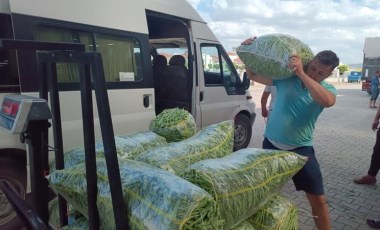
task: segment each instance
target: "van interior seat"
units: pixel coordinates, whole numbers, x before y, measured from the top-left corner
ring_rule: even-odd
[[[169,61],[169,65],[174,66],[182,66],[186,68],[187,69],[185,66],[185,58],[183,56],[179,55],[174,55],[174,57],[173,55]]]
[[[163,55],[158,55],[154,57],[152,61],[153,68],[159,67],[158,68],[162,67],[166,67],[167,65],[167,60],[165,56]]]
[[[191,98],[189,98],[188,89],[189,74],[188,70],[185,65],[185,58],[180,55],[174,55],[169,61],[169,65],[161,68],[153,69],[156,71],[155,76],[156,104],[156,115],[163,111],[162,110],[170,108],[182,108],[190,111],[190,106]]]

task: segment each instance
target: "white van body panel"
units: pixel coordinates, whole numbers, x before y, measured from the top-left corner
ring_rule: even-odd
[[[1,0],[0,3],[0,12],[5,13],[10,13],[10,6],[9,1],[5,0]]]
[[[103,1],[83,0],[78,1],[74,0],[34,0],[30,1],[20,0],[10,0],[12,13],[16,13],[34,16],[43,17],[67,21],[72,21],[80,23],[122,30],[131,31],[147,34],[148,32],[145,10],[149,10],[192,20],[203,21],[199,15],[191,6],[187,1],[157,0],[123,0]],[[102,16],[103,15],[112,15],[112,17]]]
[[[239,110],[239,96],[233,95],[235,96],[230,96],[226,95],[225,89],[222,87],[209,87],[203,90],[204,92],[204,100],[200,102],[200,107],[202,115],[202,127],[205,127],[211,124],[215,123],[215,121],[219,122],[225,120],[233,119],[237,115],[232,112]],[[202,86],[200,89],[202,90]]]
[[[145,131],[149,129],[149,122],[155,117],[154,110],[153,89],[130,89],[128,90],[108,90],[108,94],[114,132],[116,134],[122,135],[141,131]],[[71,148],[75,146],[83,146],[83,126],[81,118],[82,110],[79,91],[65,91],[60,93],[60,103],[62,126],[62,130],[64,146]],[[96,140],[101,140],[101,136],[100,125],[97,112],[97,106],[94,91],[93,94],[93,99],[94,121],[95,135]],[[151,104],[148,108],[144,108],[143,103],[143,98],[137,98],[141,103],[136,103],[136,94],[137,95],[149,95],[152,99],[150,100]],[[26,95],[38,97],[38,94],[34,93],[25,93]],[[51,132],[49,140],[54,140]]]

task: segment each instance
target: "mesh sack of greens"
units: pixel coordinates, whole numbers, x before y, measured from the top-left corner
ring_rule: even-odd
[[[191,114],[187,111],[183,109],[177,108],[171,109],[165,109],[152,120],[150,124],[149,130],[154,132],[159,135],[165,137],[166,141],[170,143],[171,142],[177,142],[188,138],[194,135],[196,131],[196,124],[194,119]]]
[[[49,201],[49,224],[54,227],[56,228],[60,228],[59,208],[58,199],[57,197]],[[69,222],[78,218],[79,218],[83,216],[72,207],[72,206],[68,204],[66,216],[67,216]]]
[[[211,125],[200,131],[192,137],[179,142],[167,143],[169,144],[159,147],[150,149],[136,157],[135,160],[141,161],[168,171],[177,175],[183,172],[184,169],[194,163],[205,159],[218,158],[225,156],[233,152],[234,132],[234,126],[233,121],[229,120]]]
[[[251,223],[250,223],[246,220],[242,222],[238,225],[230,229],[231,230],[255,230],[257,229],[253,227]]]
[[[195,184],[209,192],[214,198],[218,204],[221,215],[226,222],[225,227],[228,229],[240,223],[254,214],[270,199],[275,196],[287,181],[304,166],[306,162],[306,158],[295,153],[286,151],[274,150],[268,150],[252,148],[248,148],[239,150],[228,156],[221,158],[204,160],[196,163],[184,171],[183,178]]]
[[[125,135],[118,135],[118,137],[124,138],[133,143],[136,145],[140,145],[142,147],[141,152],[139,151],[132,151],[127,158],[128,159],[132,159],[141,153],[149,149],[153,148],[167,144],[166,139],[163,137],[151,131],[147,131],[145,132],[141,132]]]
[[[293,204],[288,200],[284,197],[277,195],[268,201],[260,210],[247,220],[253,227],[258,229],[283,230],[297,230],[298,228],[297,209],[294,204]]]
[[[166,171],[150,166],[142,162],[124,159],[120,159],[119,163],[121,180],[124,199],[128,204],[129,221],[132,229],[218,229],[223,223],[219,215],[214,199],[206,191],[187,181]],[[71,168],[62,170],[57,170],[48,176],[49,183],[54,190],[60,194],[77,210],[81,212],[84,216],[88,217],[85,171],[84,165],[80,164]],[[115,224],[105,159],[97,159],[97,165],[98,187],[97,204],[101,227],[103,229],[115,229]]]
[[[250,45],[240,45],[237,49],[237,53],[239,57],[248,69],[250,69],[256,73],[274,79],[286,78],[294,75],[292,71],[288,66],[288,60],[289,56],[296,53],[300,56],[304,65],[313,59],[314,55],[310,47],[298,39],[289,35],[281,34],[269,34],[256,38]]]
[[[151,148],[163,145],[167,143],[164,137],[163,137],[150,131],[146,131],[148,132],[143,132],[126,135],[119,136],[115,136],[115,142],[117,153],[118,158],[132,159],[141,153]],[[85,162],[85,154],[84,147],[79,147],[69,151],[64,154],[64,163],[65,169],[81,163]],[[100,158],[104,158],[104,147],[102,141],[97,141],[95,144],[96,157]],[[55,170],[55,161],[50,166],[51,170]]]
[[[77,219],[76,218],[74,222],[60,229],[64,230],[85,230],[89,229],[89,224],[88,220],[84,217],[81,217]]]

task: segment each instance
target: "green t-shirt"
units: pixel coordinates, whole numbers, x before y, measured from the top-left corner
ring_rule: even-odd
[[[307,88],[303,86],[302,81],[296,76],[284,79],[273,80],[273,84],[276,86],[277,92],[276,102],[267,125],[264,136],[271,140],[287,145],[300,146],[313,146],[313,133],[315,128],[315,124],[319,115],[323,111],[324,107],[316,103],[311,96]],[[320,84],[326,89],[330,91],[336,95],[336,89],[332,85],[328,84],[323,80]]]

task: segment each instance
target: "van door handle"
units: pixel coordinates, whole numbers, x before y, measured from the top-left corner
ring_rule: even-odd
[[[204,99],[204,92],[202,90],[200,93],[200,101],[203,101]]]
[[[149,95],[144,95],[143,98],[143,106],[146,108],[148,108],[150,105]]]

